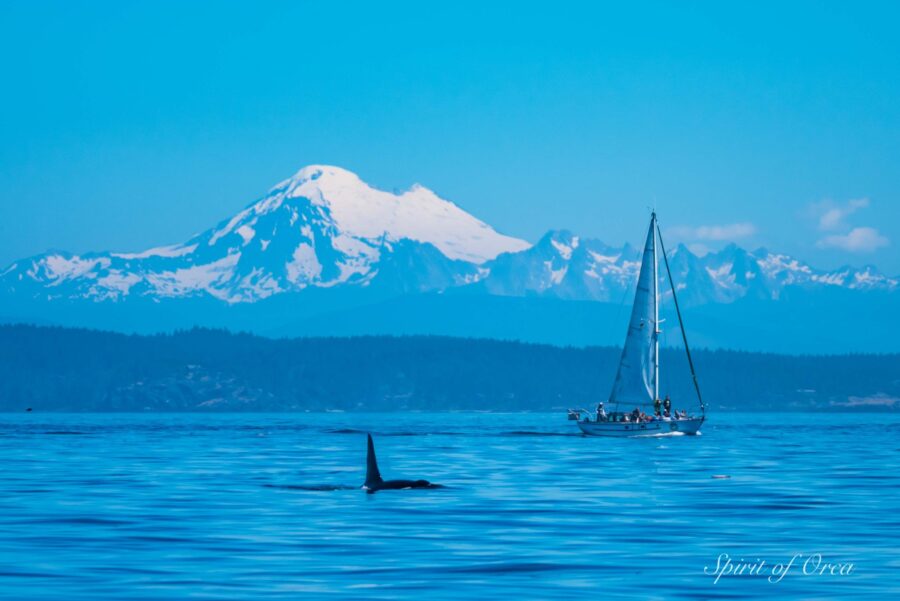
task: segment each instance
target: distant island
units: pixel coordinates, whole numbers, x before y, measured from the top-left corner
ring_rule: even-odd
[[[0,410],[5,411],[207,411],[383,411],[442,410],[541,411],[591,406],[607,397],[620,350],[614,347],[563,347],[492,340],[426,336],[274,339],[200,328],[166,335],[141,336],[79,329],[22,325],[0,326]],[[800,356],[697,349],[694,356],[705,400],[713,411],[900,411],[900,354],[808,355]],[[670,394],[677,408],[697,404],[681,348],[663,349],[665,370],[661,373],[661,392]]]

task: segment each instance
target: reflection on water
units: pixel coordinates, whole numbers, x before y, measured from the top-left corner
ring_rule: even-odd
[[[900,533],[900,418],[887,416],[715,415],[700,437],[605,439],[581,437],[563,414],[347,414],[283,415],[2,415],[0,424],[0,593],[8,599],[207,599],[328,598],[571,598],[574,594],[602,598],[885,598],[900,587],[897,538]],[[717,585],[709,574],[723,552],[736,561],[788,562],[793,555],[820,553],[826,562],[853,562],[851,575],[803,575],[799,563],[778,583],[767,583],[767,575],[722,576]],[[374,433],[384,478],[421,478],[445,485],[443,489],[364,493],[365,435]]]

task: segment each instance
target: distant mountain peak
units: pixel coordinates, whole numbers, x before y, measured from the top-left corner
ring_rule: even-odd
[[[251,207],[256,213],[271,211],[294,199],[308,200],[312,205],[323,207],[339,232],[346,235],[370,241],[386,239],[395,240],[408,239],[433,245],[450,259],[481,263],[491,259],[503,252],[514,252],[530,247],[529,242],[500,234],[453,203],[441,198],[431,190],[417,183],[399,195],[371,187],[352,172],[339,167],[323,165],[311,165],[301,169],[294,175],[271,189],[269,194]]]
[[[252,324],[274,305],[288,316],[317,302],[331,310],[334,297],[360,303],[424,292],[456,291],[461,294],[548,298],[625,304],[633,294],[643,249],[626,244],[616,247],[564,230],[550,230],[535,244],[505,235],[418,183],[401,193],[375,189],[351,171],[330,165],[311,165],[302,168],[231,217],[181,243],[128,253],[97,252],[79,255],[57,250],[17,261],[0,272],[0,315],[24,314],[45,320],[61,312],[70,312],[75,322],[87,313],[106,315],[109,302],[125,314],[133,310],[138,320],[154,321],[150,307],[199,304],[204,306],[202,313],[177,316],[181,324],[206,323],[208,308],[223,309],[222,323],[234,323],[235,314],[253,315]],[[785,290],[818,295],[897,291],[899,283],[870,266],[822,271],[788,255],[760,249],[750,252],[734,244],[699,256],[680,243],[670,250],[669,262],[680,301],[686,307],[742,300],[778,301]],[[282,299],[258,308],[249,306],[274,296]],[[158,320],[173,323],[170,313]]]
[[[26,288],[30,295],[69,299],[122,300],[133,293],[153,298],[207,295],[230,303],[251,302],[285,292],[347,284],[368,285],[380,272],[385,254],[403,253],[406,263],[429,272],[424,276],[411,268],[401,275],[397,261],[391,262],[392,278],[403,291],[451,285],[474,278],[475,267],[505,252],[516,252],[530,247],[529,242],[497,233],[493,228],[419,184],[400,194],[372,188],[351,171],[335,166],[310,164],[270,189],[268,193],[236,214],[183,243],[131,253],[94,253],[82,256],[56,252],[21,261],[1,275],[4,290],[16,294]]]

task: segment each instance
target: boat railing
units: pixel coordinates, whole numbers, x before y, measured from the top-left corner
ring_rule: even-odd
[[[632,412],[611,412],[606,415],[605,419],[599,421],[617,423],[646,423],[654,421],[670,421],[691,420],[698,418],[692,414],[666,416],[659,416],[649,415],[647,420],[635,421],[632,417]],[[588,421],[598,421],[589,419],[591,415],[589,412],[587,416]]]

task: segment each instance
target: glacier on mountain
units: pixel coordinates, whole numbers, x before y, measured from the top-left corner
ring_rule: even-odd
[[[400,195],[371,188],[351,172],[331,166],[309,166],[272,188],[264,197],[222,223],[184,243],[133,253],[93,253],[81,256],[64,253],[50,253],[13,264],[0,279],[7,293],[23,293],[63,299],[121,300],[133,294],[161,298],[206,294],[229,303],[252,302],[283,292],[345,284],[367,285],[377,274],[384,254],[393,252],[398,243],[405,240],[404,250],[439,261],[423,248],[431,245],[452,265],[455,261],[478,266],[504,252],[516,252],[530,247],[527,242],[504,235],[418,184]],[[459,284],[470,279],[474,269],[467,266],[459,269]]]
[[[419,184],[400,194],[375,189],[347,170],[327,165],[306,166],[232,217],[182,243],[132,253],[110,252],[79,254],[52,252],[15,262],[0,274],[0,312],[4,299],[79,302],[105,303],[206,297],[230,305],[245,304],[310,289],[377,289],[380,298],[412,293],[464,290],[472,294],[620,303],[632,291],[639,268],[639,252],[631,246],[614,247],[564,231],[550,231],[535,244],[498,233],[488,225]],[[788,289],[812,290],[834,288],[856,291],[896,291],[898,280],[879,273],[873,266],[819,271],[795,258],[763,249],[748,251],[733,244],[699,256],[680,244],[668,254],[679,294],[686,306],[733,302],[745,298],[776,300]]]

